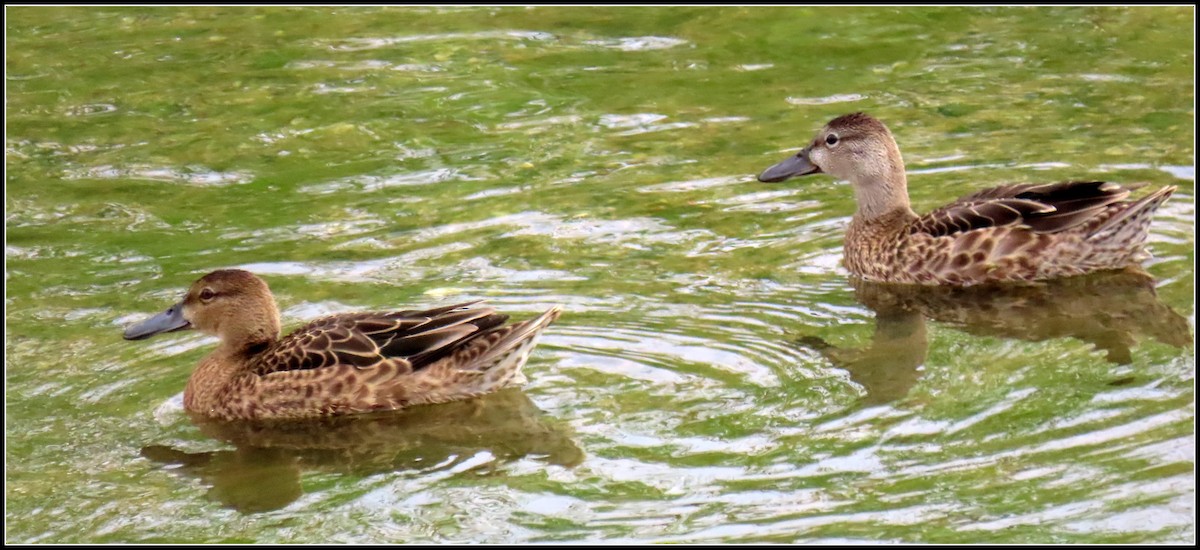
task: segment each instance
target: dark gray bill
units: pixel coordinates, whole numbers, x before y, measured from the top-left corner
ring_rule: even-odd
[[[796,154],[770,167],[764,171],[758,176],[758,180],[762,182],[780,182],[793,177],[802,176],[815,173],[820,173],[822,169],[811,163],[809,156],[809,149],[805,148]]]
[[[124,333],[124,338],[128,340],[134,340],[143,339],[158,334],[191,328],[190,324],[183,316],[182,310],[183,306],[182,302],[172,306],[165,311],[146,320],[128,327]]]

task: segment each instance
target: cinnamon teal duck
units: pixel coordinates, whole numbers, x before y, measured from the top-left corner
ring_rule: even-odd
[[[793,177],[824,173],[851,183],[858,204],[845,236],[844,263],[851,274],[868,281],[938,285],[970,285],[988,282],[1042,280],[1124,267],[1147,258],[1143,248],[1154,211],[1169,197],[1176,187],[1164,187],[1135,200],[1127,200],[1131,191],[1115,183],[1095,181],[1005,185],[972,193],[921,216],[910,208],[904,162],[891,132],[882,122],[862,112],[838,117],[825,125],[807,147],[758,175],[760,182],[780,182]]]
[[[124,337],[132,341],[157,334],[193,328],[219,337],[219,347],[200,361],[191,375],[184,393],[184,406],[189,413],[220,420],[294,419],[398,409],[413,405],[456,401],[492,392],[524,378],[520,371],[542,332],[561,314],[558,305],[527,321],[505,325],[508,317],[476,301],[421,311],[349,313],[321,317],[280,338],[279,310],[266,282],[247,270],[217,270],[197,280],[178,304],[125,330]]]

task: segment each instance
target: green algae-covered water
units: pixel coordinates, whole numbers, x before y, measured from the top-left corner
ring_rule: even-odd
[[[932,542],[1191,542],[1195,538],[1194,179],[1194,8],[473,7],[469,8],[11,8],[6,8],[6,541],[11,542]],[[484,298],[520,319],[559,303],[566,309],[526,365],[528,384],[473,401],[270,432],[198,426],[182,413],[180,394],[193,366],[215,340],[185,331],[138,343],[121,340],[122,327],[168,306],[201,273],[228,266],[253,270],[270,282],[288,329],[315,315],[359,309],[411,308]],[[852,282],[840,263],[842,233],[854,208],[850,188],[825,176],[765,185],[752,176],[795,149],[829,118],[861,109],[889,123],[905,155],[913,204],[921,212],[984,186],[1087,178],[1179,188],[1153,220],[1147,278],[1110,274],[1018,290],[902,292]]]

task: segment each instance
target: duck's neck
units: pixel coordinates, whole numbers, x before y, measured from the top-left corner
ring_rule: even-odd
[[[223,373],[220,377],[229,378],[235,376],[254,364],[255,357],[262,353],[277,341],[279,329],[277,324],[273,326],[265,326],[259,330],[236,331],[236,335],[221,335],[221,345],[206,359],[215,359],[220,366],[229,373]]]
[[[189,378],[184,394],[185,410],[209,417],[229,416],[228,409],[239,404],[231,402],[230,396],[252,394],[259,378],[250,368],[256,363],[250,359],[267,348],[271,342],[248,342],[242,347],[238,348],[228,345],[222,345],[201,360]]]
[[[279,336],[281,323],[277,307],[273,302],[268,305],[264,304],[260,307],[249,307],[240,312],[236,316],[224,319],[217,324],[214,331],[221,341],[221,347],[231,354],[236,353],[243,353],[248,350],[261,349],[277,340]]]
[[[261,351],[276,341],[279,333],[278,328],[272,330],[267,330],[243,333],[240,333],[235,336],[229,335],[221,335],[221,349],[230,355],[243,354],[241,355],[254,354]]]
[[[209,417],[230,417],[229,410],[245,404],[232,401],[231,396],[253,394],[259,377],[251,370],[255,364],[254,358],[276,341],[278,336],[278,314],[270,317],[271,322],[254,325],[260,328],[222,331],[217,332],[222,342],[217,349],[201,360],[189,379],[184,394],[185,410]]]
[[[227,395],[237,379],[249,377],[237,367],[242,364],[233,360],[225,346],[221,346],[201,360],[189,378],[184,393],[184,407],[190,412],[211,417],[219,416],[218,411],[223,405],[222,395]]]
[[[869,222],[881,219],[894,217],[900,212],[915,216],[911,209],[907,189],[907,181],[903,162],[898,149],[893,145],[889,155],[875,162],[860,163],[859,171],[851,181],[855,194],[857,210],[853,218],[861,222]]]

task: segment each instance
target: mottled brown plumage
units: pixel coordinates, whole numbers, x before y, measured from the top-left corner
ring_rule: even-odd
[[[1126,267],[1147,257],[1143,249],[1153,213],[1176,188],[1164,187],[1138,200],[1126,200],[1130,191],[1114,183],[1092,181],[1006,185],[972,193],[920,217],[910,208],[903,159],[891,133],[883,123],[861,112],[838,117],[826,125],[807,148],[761,173],[759,181],[773,182],[815,173],[825,173],[852,182],[858,206],[845,238],[845,265],[852,274],[870,281],[927,284],[969,285],[989,282],[1042,280]]]
[[[561,314],[557,305],[533,320],[504,326],[508,316],[475,302],[421,311],[337,314],[317,319],[281,338],[278,310],[266,282],[243,270],[216,270],[195,282],[183,300],[163,313],[126,329],[127,340],[191,327],[219,336],[220,346],[201,361],[190,378],[184,395],[184,408],[193,413],[222,420],[303,418],[397,409],[419,404],[448,402],[484,394],[524,380],[520,370],[543,330]]]

